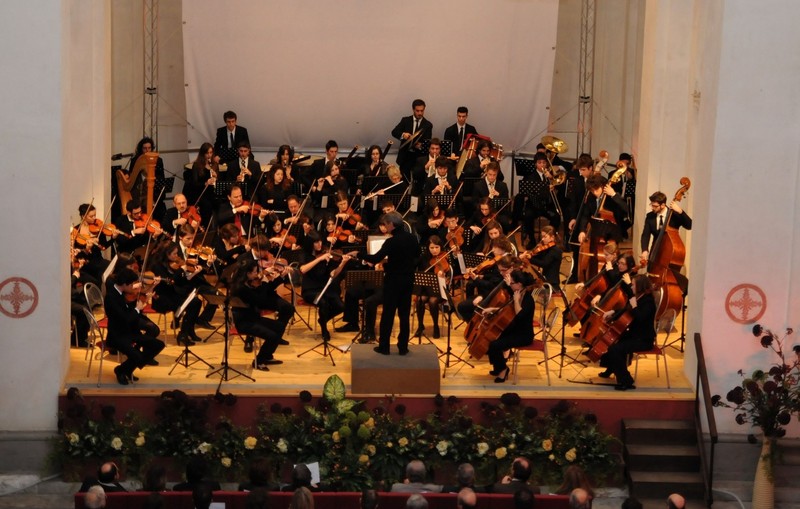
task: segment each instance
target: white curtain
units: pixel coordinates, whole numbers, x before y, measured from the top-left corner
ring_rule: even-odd
[[[262,150],[286,143],[309,151],[321,148],[328,139],[335,139],[346,154],[351,146],[385,145],[400,117],[410,115],[412,99],[421,98],[427,102],[426,117],[434,124],[434,136],[442,136],[445,128],[454,123],[458,105],[469,107],[469,123],[504,146],[506,152],[522,149],[532,152],[547,124],[553,72],[558,0],[455,0],[387,2],[378,0],[297,1],[229,0],[183,0],[186,95],[190,147],[213,140],[216,127],[223,126],[223,112],[232,109],[249,132],[253,147]]]

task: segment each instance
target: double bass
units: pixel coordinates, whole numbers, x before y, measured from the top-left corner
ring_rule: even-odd
[[[654,288],[662,288],[663,295],[655,316],[658,318],[669,309],[673,309],[677,312],[681,310],[683,301],[683,293],[676,277],[684,265],[686,253],[685,245],[680,237],[678,228],[669,225],[674,211],[670,208],[667,214],[664,226],[654,242],[648,259],[647,272],[653,283]],[[681,177],[680,182],[681,186],[677,191],[673,200],[679,203],[692,185],[689,177]]]
[[[603,193],[600,200],[597,212],[590,220],[586,227],[584,240],[580,245],[579,252],[578,269],[577,273],[579,281],[584,282],[597,274],[602,266],[605,262],[605,258],[603,248],[606,242],[604,237],[601,232],[593,231],[592,221],[597,220],[601,222],[617,224],[613,211],[604,208],[607,195]],[[626,170],[625,168],[621,168],[614,172],[608,181],[606,185],[612,185],[617,183],[622,177]]]

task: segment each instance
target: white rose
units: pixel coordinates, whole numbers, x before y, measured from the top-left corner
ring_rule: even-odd
[[[477,451],[480,457],[486,454],[489,450],[489,445],[485,442],[481,442],[477,444]]]
[[[281,438],[280,438],[277,444],[277,449],[282,453],[286,453],[288,450],[288,444],[285,439]]]
[[[68,438],[70,445],[76,445],[79,443],[80,439],[79,435],[75,433],[68,433]]]
[[[118,451],[122,449],[122,440],[118,437],[114,437],[111,442],[111,447],[116,450]]]
[[[222,457],[221,460],[222,465],[226,468],[230,468],[232,462],[231,458],[227,457]]]

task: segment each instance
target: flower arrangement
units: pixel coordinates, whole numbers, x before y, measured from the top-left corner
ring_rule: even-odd
[[[75,417],[61,421],[62,434],[54,449],[54,461],[62,468],[77,457],[94,458],[99,462],[110,457],[119,458],[129,475],[140,475],[150,459],[161,456],[170,456],[181,462],[196,454],[207,456],[219,479],[243,479],[250,459],[260,455],[269,459],[278,477],[289,464],[300,462],[319,462],[321,477],[329,490],[358,491],[364,488],[386,486],[403,478],[406,464],[413,459],[422,459],[432,469],[445,470],[463,461],[475,465],[479,483],[489,484],[503,474],[516,456],[527,456],[534,467],[533,479],[540,484],[559,484],[563,469],[572,464],[579,465],[600,484],[609,479],[608,472],[618,472],[620,463],[616,439],[599,431],[594,416],[582,414],[565,401],[541,416],[534,407],[525,407],[517,394],[504,394],[498,403],[483,402],[480,416],[470,417],[458,398],[435,396],[436,410],[423,420],[409,417],[403,404],[391,399],[371,409],[362,401],[346,398],[344,382],[334,374],[326,381],[321,397],[315,399],[307,390],[300,393],[303,411],[298,413],[278,403],[262,405],[252,429],[239,428],[224,417],[215,424],[209,424],[208,413],[213,398],[190,399],[178,390],[161,394],[155,422],[145,422],[133,415],[118,421],[111,415],[106,418],[87,411],[77,412],[74,408],[82,399],[75,389],[65,413]],[[235,405],[235,397],[215,397],[221,405]]]
[[[766,370],[756,369],[747,377],[741,369],[737,373],[744,378],[742,382],[727,393],[725,403],[719,395],[712,396],[712,404],[717,407],[733,408],[736,422],[741,425],[749,424],[760,429],[764,436],[771,439],[783,437],[786,432],[785,427],[791,420],[791,414],[800,410],[800,395],[798,383],[800,382],[800,345],[795,345],[792,350],[795,358],[787,363],[784,342],[794,331],[790,328],[786,329],[784,336],[780,338],[771,331],[757,324],[753,327],[752,332],[763,348],[772,350],[779,359]],[[756,437],[752,433],[748,437],[751,443],[756,443]]]

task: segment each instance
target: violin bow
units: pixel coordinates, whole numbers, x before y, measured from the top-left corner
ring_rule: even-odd
[[[448,210],[453,207],[454,204],[458,195],[462,189],[464,184],[463,180],[454,194],[449,205],[448,204],[447,210]]]
[[[162,199],[165,189],[163,186],[157,198],[153,203],[154,210],[156,206],[161,199]],[[147,231],[147,227],[151,224],[152,220],[152,213],[150,213],[149,215],[148,213],[148,218],[144,225],[145,231]],[[148,240],[148,244],[149,246],[149,242]]]
[[[432,264],[426,269],[422,272],[428,272],[440,262],[448,257],[455,250],[457,246],[455,246],[443,254],[440,254],[436,259],[435,263]]]
[[[253,208],[254,199],[262,180],[264,176],[264,172],[261,172],[255,186],[252,194],[249,201],[250,205],[250,209],[248,212],[250,218],[248,226],[247,239],[249,241],[252,231],[253,217],[252,206]]]
[[[511,203],[511,200],[509,200],[492,215],[489,220],[486,221],[481,227],[478,233],[482,232],[488,223],[496,219],[496,218],[503,209]],[[514,233],[520,229],[519,225],[518,227],[506,236],[510,238]]]

